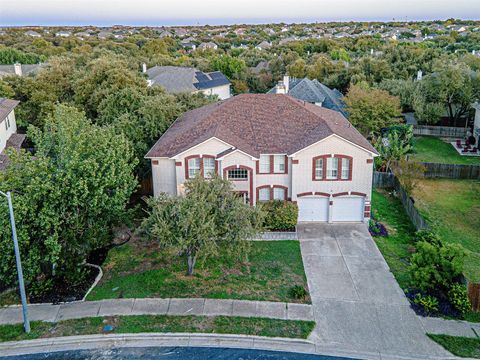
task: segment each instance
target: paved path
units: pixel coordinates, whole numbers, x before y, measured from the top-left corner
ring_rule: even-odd
[[[301,244],[301,250],[314,310],[314,317],[317,324],[309,339],[317,344],[336,346],[354,351],[378,353],[382,359],[388,356],[416,356],[427,359],[447,357],[451,355],[427,337],[422,323],[410,307],[407,299],[395,280],[386,263],[364,224],[305,224],[298,227],[298,233]]]
[[[120,299],[80,302],[57,305],[43,304],[29,305],[29,319],[53,322],[70,319],[101,316],[132,315],[198,315],[213,316],[217,315],[251,317],[260,317],[291,320],[312,320],[313,316],[312,306],[307,304],[283,303],[278,302],[256,301],[209,299]],[[22,323],[21,306],[12,307],[0,308],[0,324]]]
[[[470,337],[474,338],[476,337],[480,337],[480,323],[474,323],[465,321],[453,320],[448,320],[440,318],[430,317],[419,317],[427,333],[438,334],[442,334],[454,336]]]

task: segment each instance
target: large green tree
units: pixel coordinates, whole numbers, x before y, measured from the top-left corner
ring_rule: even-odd
[[[74,108],[60,105],[55,108],[53,115],[47,119],[43,130],[31,129],[31,135],[37,151],[34,157],[26,153],[11,153],[11,161],[6,171],[0,173],[1,191],[12,191],[18,234],[26,280],[32,292],[43,292],[61,278],[68,282],[73,282],[83,277],[82,264],[93,250],[106,246],[110,241],[112,227],[126,218],[126,205],[137,184],[133,171],[136,162],[129,141],[122,135],[117,135],[113,129],[98,127],[86,119],[84,114]],[[15,263],[12,248],[7,206],[0,202],[0,282],[11,287],[15,281],[15,274],[11,273]]]
[[[349,115],[350,122],[365,135],[378,135],[382,128],[398,123],[401,114],[399,98],[391,95],[386,91],[377,89],[373,89],[366,86],[352,85],[344,99]]]
[[[187,273],[192,276],[197,258],[213,257],[218,256],[220,252],[227,252],[234,256],[240,257],[245,255],[249,248],[249,243],[247,239],[253,237],[259,230],[262,224],[261,211],[245,204],[233,191],[231,183],[227,180],[215,177],[209,181],[199,177],[185,183],[185,196],[176,197],[161,195],[157,198],[150,198],[147,202],[149,207],[148,214],[142,225],[142,229],[147,237],[158,241],[162,247],[173,249],[184,256],[187,262]]]

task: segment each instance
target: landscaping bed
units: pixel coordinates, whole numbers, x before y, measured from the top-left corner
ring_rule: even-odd
[[[416,202],[416,207],[438,233],[443,240],[448,243],[457,243],[462,245],[467,251],[467,255],[465,259],[465,275],[471,282],[480,282],[480,181],[470,180],[424,179],[414,191],[413,196]]]
[[[451,144],[435,137],[417,137],[415,143],[414,150],[414,154],[409,155],[409,158],[416,161],[424,162],[448,164],[480,165],[480,157],[474,157],[462,156],[455,150]]]
[[[413,308],[418,315],[425,316],[436,316],[440,315],[446,318],[461,318],[460,314],[451,305],[441,294],[433,293],[424,294],[416,290],[410,288],[410,276],[408,271],[412,254],[415,252],[415,244],[413,240],[415,235],[415,229],[404,209],[400,200],[392,192],[377,189],[373,191],[372,206],[374,216],[376,220],[385,226],[388,232],[388,236],[374,236],[375,241],[401,288],[405,291],[407,296],[411,302]],[[418,304],[413,302],[417,294],[435,296],[438,300],[438,312],[433,314],[425,312],[424,308]],[[463,315],[464,319],[469,321],[480,322],[480,313],[475,313],[470,311]]]
[[[185,259],[177,254],[161,250],[156,243],[136,240],[111,250],[103,266],[104,278],[90,294],[86,300],[94,300],[120,298],[143,298],[148,297],[171,298],[189,298],[194,297],[272,301],[311,303],[308,295],[299,299],[295,297],[292,290],[296,287],[308,288],[298,241],[253,241],[247,261],[243,262],[236,261],[226,254],[217,258],[210,258],[197,264],[194,275],[187,277]]]
[[[480,358],[480,338],[474,338],[458,337],[446,335],[441,335],[427,334],[430,338],[442,346],[448,351],[455,355],[460,357],[475,358]]]
[[[117,334],[132,333],[206,333],[229,334],[240,334],[273,337],[282,337],[306,339],[314,328],[316,322],[310,321],[301,321],[254,318],[215,316],[216,317],[198,316],[137,315],[139,316],[97,317],[62,321],[57,323],[35,321],[31,323],[31,334],[24,333],[22,324],[0,326],[0,341],[14,341],[67,336],[100,334],[111,333]],[[113,327],[113,331],[105,331],[105,327],[109,325]]]

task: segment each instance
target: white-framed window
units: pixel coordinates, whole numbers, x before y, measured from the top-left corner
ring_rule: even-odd
[[[6,129],[7,131],[10,127],[10,118],[8,115],[6,119],[5,118],[5,123]]]
[[[320,158],[315,160],[315,179],[323,179],[323,169],[324,159],[322,158]]]
[[[188,160],[188,174],[189,178],[193,178],[198,174],[200,173],[200,158],[192,158]]]
[[[259,190],[259,197],[258,201],[269,201],[270,199],[270,188],[262,188],[260,189]]]
[[[285,160],[285,156],[283,155],[275,155],[274,158],[274,173],[285,173],[285,165],[286,167]]]
[[[259,172],[262,173],[270,173],[270,155],[260,155],[260,159]]]
[[[228,179],[231,180],[247,180],[248,178],[248,173],[247,169],[239,168],[234,169],[228,170]]]
[[[274,200],[286,200],[285,197],[285,190],[282,188],[274,188],[273,191],[273,196]]]
[[[327,176],[326,178],[330,180],[331,179],[337,179],[338,177],[338,161],[339,159],[335,157],[328,157],[327,160]]]
[[[203,169],[204,177],[207,178],[211,178],[215,173],[215,159],[213,158],[205,157],[207,158],[203,158]]]
[[[350,177],[350,159],[346,158],[342,158],[342,164],[341,175],[341,179],[348,180]]]

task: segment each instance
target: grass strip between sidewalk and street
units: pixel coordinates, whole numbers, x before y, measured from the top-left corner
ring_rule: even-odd
[[[430,338],[442,346],[448,351],[455,355],[460,357],[475,358],[480,358],[480,338],[475,338],[459,337],[447,335],[443,335],[427,334]]]
[[[0,325],[0,342],[81,335],[105,334],[104,328],[107,324],[113,326],[113,331],[108,332],[116,334],[137,333],[205,333],[228,334],[238,334],[271,337],[280,337],[306,339],[314,328],[316,322],[312,321],[284,320],[259,318],[216,316],[212,317],[204,316],[179,316],[157,315],[140,315],[136,316],[95,317],[62,321],[55,323],[37,321],[31,322],[31,334],[25,334],[23,330],[23,324],[7,325]]]

